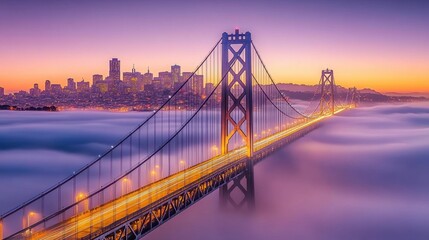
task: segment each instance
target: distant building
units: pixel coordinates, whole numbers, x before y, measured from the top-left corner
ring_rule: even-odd
[[[35,96],[39,96],[41,91],[39,88],[38,84],[36,83],[35,83],[33,88],[31,88],[29,92],[30,92],[30,95]]]
[[[152,84],[153,80],[153,75],[154,74],[150,73],[150,71],[148,67],[147,73],[143,74],[142,79],[143,85],[147,85]]]
[[[160,89],[164,88],[161,81],[160,77],[154,77],[152,82],[152,86],[154,90],[162,90]]]
[[[4,88],[2,87],[0,87],[0,97],[3,97],[4,95]]]
[[[164,72],[159,72],[159,77],[161,84],[164,88],[169,88],[169,89],[173,88],[173,83],[172,74],[170,72],[166,71]]]
[[[123,75],[123,79],[124,83],[126,83],[131,90],[131,91],[135,92],[141,90],[143,85],[142,82],[142,75],[140,72],[136,72],[134,65],[131,72],[124,72]]]
[[[72,91],[76,91],[76,84],[73,78],[68,78],[67,81],[67,90]]]
[[[90,88],[90,84],[89,82],[85,82],[82,78],[82,81],[78,82],[77,83],[77,92],[89,92]]]
[[[92,86],[96,86],[97,82],[102,81],[103,81],[103,75],[98,74],[94,74],[92,80],[93,78]]]
[[[186,81],[192,76],[193,72],[183,72],[182,75],[182,81],[185,82]]]
[[[99,92],[104,93],[106,93],[108,90],[108,83],[105,81],[97,81],[96,85],[96,89],[97,88]]]
[[[192,81],[192,91],[195,93],[199,95],[201,95],[203,94],[203,90],[204,86],[203,85],[204,82],[203,77],[205,76],[201,75],[194,75]]]
[[[175,65],[171,66],[171,74],[173,82],[173,84],[178,82],[180,81],[181,71],[181,67],[178,65]]]
[[[62,92],[62,88],[60,84],[51,84],[51,92],[55,94],[58,94]]]
[[[116,81],[120,80],[120,60],[119,60],[116,58],[111,58],[113,59],[109,61],[109,75],[108,80],[112,81]]]
[[[50,80],[46,80],[45,83],[45,91],[50,92],[51,90],[51,84]]]
[[[184,87],[185,91],[186,91],[190,92],[192,89],[191,87],[192,83],[192,79],[190,79],[192,77],[193,73],[191,72],[183,72],[182,75],[182,82],[186,82],[189,78],[189,81]]]
[[[205,95],[208,96],[212,93],[215,88],[214,84],[212,83],[206,83],[205,88]]]

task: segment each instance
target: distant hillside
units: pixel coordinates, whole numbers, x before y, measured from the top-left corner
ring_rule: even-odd
[[[429,93],[409,93],[411,94],[395,93],[383,94],[372,89],[366,88],[362,89],[357,89],[361,97],[361,101],[366,102],[399,102],[422,101],[429,101]],[[318,85],[307,85],[301,84],[283,83],[277,84],[277,85],[284,95],[290,98],[294,99],[307,100],[311,100],[314,96],[314,94],[318,87]],[[341,86],[337,86],[337,93],[341,99],[347,95],[348,89]]]
[[[390,96],[405,96],[420,97],[424,97],[429,98],[429,92],[408,92],[404,93],[392,92],[386,92],[383,94]]]

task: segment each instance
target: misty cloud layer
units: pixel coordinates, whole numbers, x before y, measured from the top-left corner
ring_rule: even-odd
[[[429,239],[429,203],[429,104],[398,105],[367,107],[345,112],[323,123],[319,128],[303,138],[279,150],[257,165],[255,171],[257,209],[254,213],[240,214],[219,211],[217,191],[148,235],[147,239],[324,239]],[[91,161],[147,117],[147,113],[69,112],[50,113],[28,112],[0,112],[0,182],[9,186],[3,188],[0,197],[0,213],[4,212],[68,176],[74,171]]]
[[[428,239],[429,203],[429,104],[415,104],[413,105],[379,106],[358,109],[344,113],[322,124],[320,128],[298,141],[278,151],[256,166],[255,171],[257,211],[252,214],[240,215],[219,212],[217,193],[213,194],[149,235],[147,239],[304,239],[375,239]]]

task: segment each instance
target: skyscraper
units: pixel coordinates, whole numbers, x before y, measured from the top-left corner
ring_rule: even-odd
[[[194,73],[190,72],[183,72],[182,81],[184,82],[188,80],[192,75]]]
[[[70,91],[76,91],[76,84],[73,78],[68,78],[67,81],[67,89]]]
[[[179,82],[181,73],[181,67],[178,65],[174,65],[172,66],[171,67],[171,72],[173,83],[175,83]]]
[[[189,78],[189,82],[185,85],[184,90],[190,92],[192,89],[192,80],[191,78],[193,74],[192,72],[183,72],[182,75],[182,81],[184,82],[188,81]]]
[[[143,84],[146,85],[152,84],[153,79],[153,75],[154,74],[150,73],[150,71],[148,67],[147,73],[143,74],[142,81],[143,79]]]
[[[96,86],[97,82],[99,82],[103,81],[103,75],[98,74],[94,74],[93,77],[93,81],[92,86]]]
[[[77,92],[89,92],[89,82],[85,82],[82,78],[82,81],[78,82],[77,83]]]
[[[173,88],[173,84],[172,75],[170,72],[166,71],[164,72],[159,72],[159,76],[161,83],[161,85],[165,88]]]
[[[124,72],[123,75],[123,80],[133,92],[138,91],[142,89],[142,77],[141,73],[136,71],[134,66],[134,64],[131,72]]]
[[[40,90],[37,83],[35,83],[33,88],[30,89],[30,95],[35,96],[39,96],[40,94]]]
[[[52,93],[57,94],[61,93],[62,92],[62,88],[60,84],[53,84],[52,83],[51,88]]]
[[[199,95],[202,95],[203,93],[204,84],[203,86],[204,79],[204,76],[202,75],[194,75],[192,83],[192,91],[195,93]]]
[[[0,97],[3,97],[4,95],[4,88],[0,87]]]
[[[45,91],[49,92],[50,90],[51,92],[51,84],[50,80],[46,80],[45,83]]]
[[[215,88],[215,85],[212,83],[206,83],[205,90],[205,94],[206,96],[210,95]]]
[[[109,63],[109,80],[115,81],[116,80],[120,80],[120,60],[119,62],[118,58],[112,58]]]

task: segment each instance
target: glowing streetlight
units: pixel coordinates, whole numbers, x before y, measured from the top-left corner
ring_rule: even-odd
[[[185,169],[186,167],[186,161],[184,160],[180,160],[179,163],[179,171],[181,171]]]
[[[78,202],[84,199],[85,199],[86,195],[87,194],[82,193],[78,193],[76,196],[76,202]],[[79,204],[76,204],[76,213],[80,212],[79,211]],[[84,203],[84,211],[86,207]]]
[[[131,183],[131,180],[127,178],[123,178],[122,180],[121,187],[121,191],[123,196],[125,194],[123,193],[127,194],[129,192],[129,188]],[[125,192],[124,190],[124,184],[125,186]]]
[[[27,227],[30,227],[30,223],[31,217],[35,216],[37,214],[35,212],[31,211],[30,211],[27,216]],[[31,229],[30,232],[31,234]]]
[[[215,155],[218,155],[219,150],[217,146],[218,145],[213,145],[211,148]]]
[[[150,171],[151,179],[152,177],[152,182],[155,182],[157,173],[155,170],[151,170],[153,171]]]

